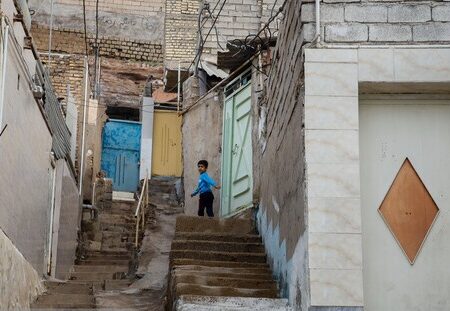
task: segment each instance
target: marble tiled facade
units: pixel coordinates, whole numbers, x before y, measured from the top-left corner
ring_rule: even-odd
[[[399,83],[417,83],[450,82],[450,48],[422,48],[415,46],[376,48],[353,47],[355,48],[341,48],[305,49],[305,143],[307,207],[308,213],[308,242],[311,306],[335,306],[364,307],[363,274],[362,226],[360,198],[359,125],[359,103],[361,83],[371,84],[380,82],[388,84]]]

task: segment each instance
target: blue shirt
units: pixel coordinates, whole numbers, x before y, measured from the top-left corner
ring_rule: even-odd
[[[211,186],[216,187],[217,185],[215,181],[206,173],[208,172],[204,172],[200,174],[200,175],[197,188],[196,188],[192,194],[194,196],[200,193],[201,194],[208,193],[206,192],[211,192]]]

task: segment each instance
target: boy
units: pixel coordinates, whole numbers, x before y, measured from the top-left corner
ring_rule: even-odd
[[[198,216],[204,216],[204,211],[206,207],[207,216],[211,218],[214,217],[213,208],[213,204],[214,198],[213,194],[211,190],[211,186],[217,189],[221,189],[212,178],[207,174],[208,164],[207,160],[201,160],[197,164],[200,175],[197,188],[195,190],[190,196],[193,197],[200,193]]]

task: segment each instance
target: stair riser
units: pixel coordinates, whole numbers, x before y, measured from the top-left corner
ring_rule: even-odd
[[[194,284],[206,286],[216,286],[237,288],[260,289],[274,290],[278,289],[276,285],[272,280],[255,280],[242,278],[240,279],[220,278],[189,275],[185,275],[181,276],[175,276],[174,281],[178,283]]]
[[[92,294],[92,288],[88,285],[82,284],[60,283],[45,283],[46,287],[49,293],[56,294],[73,294],[88,295]]]
[[[272,276],[269,271],[265,270],[264,272],[258,273],[223,273],[215,272],[195,271],[191,270],[189,271],[185,271],[176,269],[171,273],[176,276],[199,276],[204,277],[227,278],[237,278],[257,280],[272,280]]]
[[[220,261],[199,260],[197,259],[175,258],[171,258],[170,267],[182,266],[186,266],[197,265],[208,267],[214,267],[221,268],[219,267],[230,268],[267,268],[269,267],[267,263],[256,263],[242,262]]]
[[[184,295],[214,296],[231,297],[244,297],[267,298],[277,298],[278,294],[276,290],[264,289],[249,289],[226,287],[211,287],[189,284],[184,284],[180,283],[182,284],[177,284],[175,291],[177,297]]]
[[[75,267],[74,265],[74,272],[78,272],[85,273],[89,272],[90,273],[111,273],[122,272],[127,273],[129,269],[128,266],[91,266],[83,265],[85,266],[80,265],[76,265]]]
[[[228,253],[198,252],[200,251],[180,251],[176,250],[171,252],[171,259],[196,259],[200,260],[221,261],[228,261],[242,263],[240,262],[251,263],[265,263],[266,259],[265,255],[259,255],[239,253],[238,254]]]
[[[187,242],[177,241],[172,242],[172,250],[188,250],[211,251],[233,252],[252,253],[264,253],[264,246],[260,244],[231,243],[209,242],[193,241]]]
[[[236,243],[261,243],[261,238],[257,236],[253,236],[249,237],[241,236],[214,235],[208,234],[187,234],[177,233],[174,238],[174,242],[180,240],[207,241],[221,242]]]
[[[129,260],[126,261],[122,260],[104,260],[98,259],[100,260],[83,260],[78,263],[80,265],[91,265],[108,266],[113,265],[122,266],[127,265],[129,264]]]
[[[79,272],[75,273],[72,273],[70,277],[71,280],[82,281],[96,281],[111,280],[122,279],[125,277],[125,273],[121,272],[113,273],[109,273],[89,272]]]

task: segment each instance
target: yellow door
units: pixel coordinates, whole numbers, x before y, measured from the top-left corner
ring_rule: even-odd
[[[178,116],[176,111],[155,110],[154,115],[153,147],[152,164],[152,175],[167,176],[175,176],[180,177],[182,174],[182,157],[181,132],[182,118]]]

